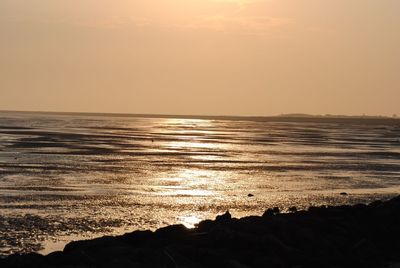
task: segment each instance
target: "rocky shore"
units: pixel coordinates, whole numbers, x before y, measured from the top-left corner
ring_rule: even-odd
[[[153,231],[137,231],[114,237],[104,237],[92,240],[71,242],[60,252],[55,252],[45,256],[35,253],[24,255],[12,255],[4,259],[0,259],[0,267],[168,267],[175,268],[194,267],[280,267],[384,267],[400,261],[400,196],[387,201],[377,201],[367,205],[363,204],[351,206],[319,207],[311,207],[306,211],[297,211],[295,207],[290,208],[291,213],[280,213],[278,208],[269,209],[261,216],[252,216],[239,219],[232,218],[229,212],[219,216],[214,221],[208,220],[199,223],[195,229],[188,229],[182,225],[173,225]]]

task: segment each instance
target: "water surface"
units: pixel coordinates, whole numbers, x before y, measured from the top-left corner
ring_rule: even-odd
[[[169,224],[182,223],[190,227],[199,221],[228,210],[236,217],[262,213],[267,207],[278,206],[283,209],[294,205],[301,209],[311,205],[365,202],[380,198],[387,198],[399,193],[400,177],[400,122],[396,120],[351,120],[289,119],[241,120],[125,117],[13,113],[2,112],[0,116],[0,254],[60,249],[67,241],[141,229],[155,229]]]

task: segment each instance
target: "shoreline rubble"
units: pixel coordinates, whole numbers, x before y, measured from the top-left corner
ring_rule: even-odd
[[[400,196],[384,201],[376,201],[369,204],[312,207],[304,211],[297,211],[294,206],[290,213],[280,213],[279,208],[270,208],[261,216],[250,216],[239,219],[232,218],[229,211],[213,220],[206,220],[199,223],[196,228],[188,229],[183,225],[172,225],[153,231],[136,231],[115,237],[107,236],[91,240],[75,241],[66,245],[63,251],[54,252],[45,256],[35,253],[20,255],[12,255],[0,260],[0,268],[33,267],[169,267],[173,268],[190,267],[196,268],[207,267],[233,267],[237,268],[258,267],[275,267],[280,268],[293,267],[383,267],[390,263],[398,263],[400,259]]]

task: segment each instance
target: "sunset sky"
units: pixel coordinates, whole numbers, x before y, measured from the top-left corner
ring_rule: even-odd
[[[0,110],[25,110],[173,114],[224,115],[274,115],[283,113],[391,115],[400,111],[400,0],[28,0],[0,0]]]

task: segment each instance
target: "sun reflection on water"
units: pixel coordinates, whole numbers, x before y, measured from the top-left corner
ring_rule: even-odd
[[[216,183],[217,175],[211,170],[182,169],[174,174],[174,176],[160,178],[159,181],[160,185],[157,187],[160,191],[158,193],[159,195],[176,196],[211,196],[216,194],[214,190],[212,185]]]
[[[169,118],[163,120],[163,125],[183,126],[188,127],[208,127],[213,126],[213,120],[203,119],[195,119],[177,118]]]
[[[198,216],[194,215],[190,215],[188,216],[179,216],[178,219],[179,222],[188,228],[195,228],[195,225],[199,223],[201,220]]]
[[[166,146],[167,147],[171,149],[188,149],[192,148],[195,149],[218,149],[220,148],[219,144],[207,142],[202,142],[191,140],[186,140],[184,141],[178,141],[168,142]]]

